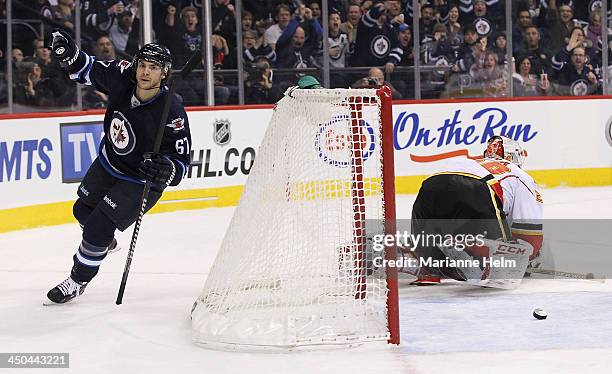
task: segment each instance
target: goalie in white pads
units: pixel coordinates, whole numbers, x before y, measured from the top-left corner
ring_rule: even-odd
[[[420,234],[459,237],[467,235],[483,238],[472,243],[414,244],[414,253],[403,253],[416,257],[421,265],[418,271],[416,284],[439,284],[441,275],[474,284],[505,288],[513,288],[519,285],[530,260],[537,258],[543,242],[542,225],[543,203],[534,180],[521,169],[526,153],[516,141],[503,136],[494,136],[489,140],[483,159],[453,158],[423,182],[413,207],[412,216],[412,234]],[[474,260],[478,266],[465,266]],[[435,264],[432,266],[421,266],[425,263]]]

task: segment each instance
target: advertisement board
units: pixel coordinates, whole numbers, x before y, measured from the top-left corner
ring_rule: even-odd
[[[579,186],[612,184],[612,108],[607,97],[583,100],[489,101],[471,102],[413,102],[395,103],[393,107],[393,126],[395,157],[396,191],[400,193],[415,193],[434,165],[452,157],[481,155],[488,139],[495,134],[502,134],[519,141],[528,152],[525,168],[541,185],[549,187],[558,185]],[[70,210],[79,182],[96,155],[103,135],[102,114],[76,116],[71,115],[43,118],[0,118],[0,216],[4,221],[0,231],[33,226],[65,222],[70,219]],[[161,211],[235,205],[255,159],[272,114],[272,107],[258,108],[211,109],[189,109],[188,114],[192,133],[191,164],[181,185],[169,189],[155,209]],[[316,136],[312,140],[312,153],[320,152]],[[334,123],[330,117],[323,127]]]

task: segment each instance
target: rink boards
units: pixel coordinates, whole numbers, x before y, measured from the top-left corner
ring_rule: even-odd
[[[480,155],[488,138],[494,134],[504,134],[521,142],[529,155],[525,168],[544,187],[612,185],[612,137],[610,96],[582,99],[512,100],[395,102],[393,107],[396,189],[397,193],[415,193],[433,165],[451,157]],[[69,222],[73,220],[71,210],[78,183],[95,157],[102,137],[103,112],[73,112],[48,115],[0,115],[0,232]],[[236,205],[272,113],[272,106],[250,106],[217,109],[195,108],[188,111],[193,143],[191,147],[192,166],[180,187],[169,189],[154,212]],[[333,163],[326,163],[325,149],[313,139],[312,151],[321,157],[322,167],[339,167]]]

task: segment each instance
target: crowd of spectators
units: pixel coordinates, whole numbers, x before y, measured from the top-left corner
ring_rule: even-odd
[[[512,0],[511,28],[506,25],[505,0],[419,0],[419,9],[413,9],[413,0],[328,0],[328,19],[324,20],[320,0],[264,0],[242,1],[242,40],[237,42],[236,11],[232,0],[212,0],[212,45],[216,104],[233,104],[238,102],[237,43],[241,41],[246,103],[270,103],[278,100],[286,88],[294,84],[301,75],[311,74],[322,78],[322,69],[326,56],[331,68],[330,87],[358,87],[383,83],[392,87],[394,99],[409,99],[415,96],[414,64],[417,59],[421,67],[420,84],[422,98],[459,97],[484,97],[599,94],[602,90],[602,23],[611,17],[602,14],[601,1],[555,0]],[[17,24],[14,28],[12,56],[14,103],[33,106],[68,106],[75,101],[75,88],[44,47],[41,35],[31,32],[15,32]],[[140,26],[139,14],[140,0],[82,0],[81,4],[82,48],[99,59],[129,58],[138,49]],[[154,39],[170,48],[175,68],[182,66],[193,52],[202,45],[202,0],[152,0]],[[75,30],[75,0],[26,0],[13,7],[13,19],[47,19],[44,28],[61,27]],[[186,104],[202,104],[205,93],[204,81],[195,77],[177,88]],[[103,93],[84,88],[83,105],[87,108],[105,107],[107,99]],[[323,22],[328,25],[327,51],[323,47]],[[509,61],[507,29],[512,29]],[[419,14],[417,32],[413,29],[413,18]],[[0,82],[0,102],[5,89]],[[2,59],[1,74],[5,74],[6,68]],[[415,49],[414,36],[418,37]]]

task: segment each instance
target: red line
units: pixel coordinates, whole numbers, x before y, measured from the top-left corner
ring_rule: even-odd
[[[392,103],[397,104],[427,104],[450,103],[469,103],[492,102],[511,102],[534,101],[551,101],[596,100],[603,100],[612,99],[612,95],[592,95],[590,96],[564,96],[524,97],[502,98],[466,98],[444,99],[411,100],[397,100]]]

